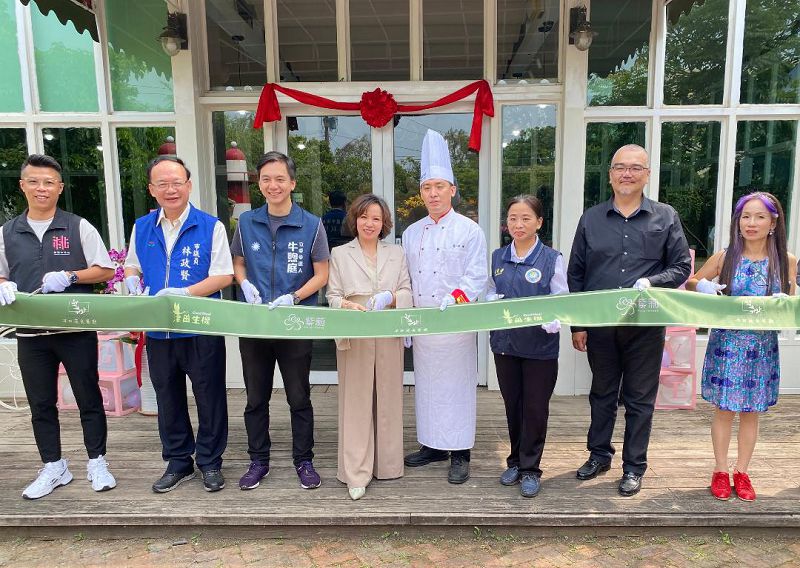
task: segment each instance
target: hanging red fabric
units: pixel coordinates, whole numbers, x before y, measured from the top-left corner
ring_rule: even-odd
[[[444,106],[463,99],[476,92],[471,131],[469,141],[469,149],[479,153],[481,145],[481,129],[483,116],[494,117],[493,98],[489,84],[484,79],[469,84],[456,91],[430,103],[418,105],[398,104],[390,93],[379,88],[363,93],[360,102],[339,102],[320,96],[289,88],[273,83],[266,84],[262,90],[254,120],[253,128],[261,128],[264,122],[272,122],[282,119],[276,92],[280,92],[304,104],[335,110],[358,111],[367,123],[374,127],[383,127],[397,112],[416,112]]]

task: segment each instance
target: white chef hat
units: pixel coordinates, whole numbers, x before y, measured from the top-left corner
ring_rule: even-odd
[[[421,159],[421,167],[420,186],[427,181],[431,179],[444,179],[454,185],[454,177],[451,165],[450,153],[446,141],[441,134],[433,130],[429,129],[424,138],[422,146]]]

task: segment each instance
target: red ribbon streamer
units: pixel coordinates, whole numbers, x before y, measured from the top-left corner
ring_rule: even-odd
[[[359,111],[363,117],[366,110],[369,115],[374,114],[375,109],[364,109],[361,102],[339,102],[320,96],[289,88],[273,83],[267,83],[262,89],[254,121],[253,128],[261,128],[264,122],[272,122],[282,119],[276,91],[280,92],[302,103],[326,109],[350,111]],[[428,104],[416,105],[396,104],[396,112],[417,112],[447,105],[465,98],[477,92],[474,105],[473,118],[469,141],[469,149],[479,153],[481,145],[481,126],[483,115],[494,117],[493,97],[488,83],[484,79],[469,84],[454,92]],[[386,94],[381,99],[393,107],[394,97],[379,88],[369,94],[377,92]],[[391,118],[392,114],[384,112],[387,117]],[[366,100],[362,95],[362,101]]]

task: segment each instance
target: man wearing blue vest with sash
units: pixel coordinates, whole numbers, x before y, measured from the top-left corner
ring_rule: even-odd
[[[92,293],[94,284],[113,278],[113,264],[98,232],[87,220],[56,207],[64,188],[60,164],[50,156],[33,154],[22,164],[20,185],[27,202],[27,210],[4,224],[0,233],[0,307],[14,303],[17,291],[51,293]],[[63,362],[79,410],[85,445],[88,456],[87,477],[95,491],[107,491],[117,486],[105,460],[107,433],[107,425],[99,383],[97,333],[93,331],[17,329],[18,360],[23,383],[30,408],[34,435],[43,465],[36,480],[24,489],[23,499],[38,499],[71,482],[73,477],[62,454],[57,403],[58,367]]]
[[[282,153],[273,151],[263,155],[256,166],[259,188],[266,201],[265,206],[241,214],[231,247],[236,280],[240,285],[246,302],[260,305],[263,299],[269,303],[269,309],[300,304],[310,306],[317,305],[317,292],[327,283],[329,250],[325,230],[320,218],[292,203],[291,194],[296,185],[295,161]],[[293,463],[302,488],[309,489],[319,487],[321,480],[313,466],[314,422],[309,383],[312,343],[311,339],[262,339],[240,338],[240,351],[247,397],[244,419],[248,437],[248,452],[252,463],[238,484],[242,490],[255,489],[269,472],[271,442],[269,432],[269,407],[276,361],[280,370],[290,411],[293,444],[292,451]]]
[[[150,373],[158,404],[158,423],[163,459],[168,463],[165,474],[151,486],[154,492],[164,493],[195,477],[194,461],[202,472],[204,488],[210,492],[224,489],[224,478],[221,471],[223,453],[227,445],[228,423],[226,392],[226,356],[224,338],[220,336],[156,332],[147,332],[147,354]],[[197,209],[188,202],[192,184],[189,170],[181,159],[170,156],[159,156],[148,164],[149,191],[159,204],[158,209],[136,220],[125,264],[126,285],[130,294],[190,296],[221,298],[220,290],[232,282],[233,269],[225,228],[218,219]],[[187,374],[192,385],[199,420],[196,441],[190,420],[185,383]]]

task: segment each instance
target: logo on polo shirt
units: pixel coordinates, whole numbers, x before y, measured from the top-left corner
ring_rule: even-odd
[[[258,252],[261,248],[260,242],[254,241],[251,245],[250,247],[253,252]]]
[[[536,268],[532,268],[525,272],[525,279],[530,283],[538,283],[542,277],[542,272]]]
[[[67,256],[71,255],[69,239],[65,234],[60,236],[52,236],[52,242],[53,254],[57,256]]]

